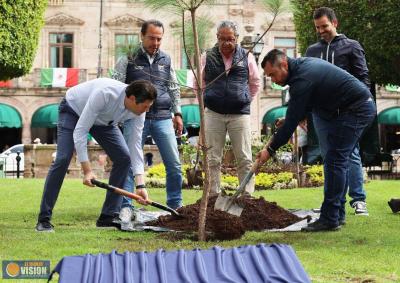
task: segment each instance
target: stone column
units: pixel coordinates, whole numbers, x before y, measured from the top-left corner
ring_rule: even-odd
[[[22,131],[21,138],[23,144],[30,144],[32,143],[31,130],[31,126],[30,119],[24,119],[22,127]]]

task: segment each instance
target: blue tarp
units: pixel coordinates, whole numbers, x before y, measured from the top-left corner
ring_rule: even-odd
[[[120,254],[114,251],[109,254],[74,256],[64,257],[57,265],[54,271],[59,273],[59,282],[86,282],[123,283],[127,282],[154,283],[176,283],[183,282],[188,283],[207,282],[211,283],[224,282],[236,283],[245,282],[251,283],[264,282],[311,282],[291,246],[279,244],[266,245],[260,244],[226,249],[217,246],[206,250],[196,249],[187,251],[183,250],[171,251],[159,250],[155,252],[127,252]]]

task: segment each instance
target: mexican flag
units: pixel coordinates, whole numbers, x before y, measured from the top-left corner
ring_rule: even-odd
[[[177,69],[179,70],[175,70],[177,78],[179,84],[192,88],[193,88],[195,78],[194,80],[194,77],[193,72],[189,69]]]
[[[70,87],[74,86],[78,84],[79,73],[79,69],[75,68],[45,68],[41,69],[41,79],[40,84],[41,86],[56,87]]]
[[[11,88],[12,86],[12,81],[10,80],[6,81],[0,81],[0,88]]]

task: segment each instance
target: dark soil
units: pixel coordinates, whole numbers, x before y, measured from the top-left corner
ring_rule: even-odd
[[[217,196],[213,196],[209,198],[207,209],[206,231],[208,239],[227,240],[240,238],[246,231],[257,231],[276,228],[283,228],[288,226],[301,220],[302,219],[280,207],[274,202],[268,202],[262,197],[255,199],[249,195],[245,195],[240,197],[236,202],[244,208],[240,217],[235,216],[219,210],[214,210],[214,206]],[[160,216],[158,220],[146,223],[147,225],[163,227],[169,228],[176,231],[192,232],[196,232],[198,228],[199,209],[201,199],[194,204],[179,208],[178,211],[183,217],[179,218],[169,215],[165,216]]]

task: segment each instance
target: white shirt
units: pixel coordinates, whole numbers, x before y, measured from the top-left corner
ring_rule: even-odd
[[[131,154],[131,158],[133,173],[135,175],[144,173],[144,168],[143,153],[141,143],[141,139],[144,125],[145,113],[137,115],[126,109],[124,104],[126,84],[118,81],[107,78],[99,78],[78,85],[69,89],[66,94],[66,99],[70,107],[79,115],[79,119],[74,130],[73,137],[79,163],[88,161],[87,144],[87,136],[92,125],[107,126],[112,125],[114,126],[127,120],[132,119],[132,126],[131,137],[128,143],[128,147]]]

